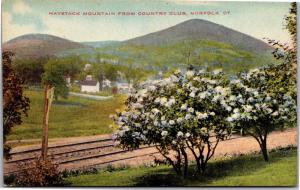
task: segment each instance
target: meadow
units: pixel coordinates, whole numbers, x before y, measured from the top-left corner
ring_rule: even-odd
[[[226,158],[214,160],[208,166],[207,175],[203,176],[194,176],[190,175],[187,179],[183,179],[175,174],[170,166],[162,165],[163,166],[146,167],[132,168],[114,169],[110,168],[97,173],[66,177],[66,182],[72,186],[140,186],[144,187],[153,186],[295,186],[297,182],[297,148],[289,148],[288,149],[276,150],[270,153],[270,162],[265,162],[261,156],[261,154],[252,154],[235,157],[230,159]]]
[[[82,136],[86,136],[104,134],[112,133],[113,130],[108,126],[113,123],[112,122],[108,115],[115,113],[115,109],[122,109],[126,98],[124,95],[117,95],[112,98],[105,100],[94,100],[83,98],[70,96],[66,99],[59,98],[58,100],[54,100],[50,109],[49,124],[49,138]],[[43,106],[44,102],[43,91],[33,90],[26,90],[25,94],[30,100],[30,109],[28,113],[28,117],[23,117],[23,122],[21,125],[14,127],[7,140],[9,140],[40,139],[42,132],[43,110]]]

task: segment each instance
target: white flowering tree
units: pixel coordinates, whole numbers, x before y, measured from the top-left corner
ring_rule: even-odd
[[[272,66],[258,69],[253,69],[246,73],[241,73],[237,79],[231,81],[231,85],[232,93],[237,101],[232,115],[226,119],[228,121],[236,124],[237,128],[240,128],[245,134],[253,136],[259,144],[265,161],[268,161],[267,140],[268,134],[272,131],[279,128],[283,128],[287,122],[290,122],[296,118],[296,107],[295,102],[290,95],[288,90],[280,89],[284,84],[276,85],[278,82],[283,83],[288,79],[281,78],[282,81],[278,81],[274,72]]]
[[[190,70],[184,74],[178,71],[169,77],[162,80],[149,82],[141,85],[141,89],[130,95],[127,101],[127,109],[121,113],[117,113],[114,119],[118,127],[115,137],[122,147],[128,149],[134,149],[138,148],[142,145],[155,145],[167,163],[173,166],[175,172],[181,175],[187,176],[188,168],[188,153],[189,151],[196,162],[197,172],[201,173],[205,172],[207,163],[214,154],[216,148],[219,142],[231,134],[231,129],[230,125],[226,119],[233,111],[232,107],[235,102],[232,98],[230,88],[228,88],[228,81],[224,79],[223,73],[219,72],[210,73],[202,71],[197,72]]]

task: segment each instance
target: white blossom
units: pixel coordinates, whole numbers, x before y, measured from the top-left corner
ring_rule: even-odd
[[[272,116],[278,116],[279,115],[278,111],[276,111],[272,113]]]
[[[162,131],[161,134],[161,136],[165,137],[166,135],[167,137],[168,131]]]
[[[237,109],[236,107],[233,111],[234,113],[238,113],[239,111],[238,107]]]
[[[160,103],[161,105],[165,105],[167,102],[168,101],[166,97],[162,97],[161,99],[160,97]]]
[[[186,113],[185,119],[188,120],[192,118],[192,115],[188,113],[187,115]]]
[[[157,108],[153,108],[151,111],[156,115],[160,112]]]
[[[182,111],[183,109],[183,111],[187,109],[187,104],[182,104],[181,109]]]
[[[186,74],[186,76],[188,79],[193,77],[194,75],[194,71],[187,71]]]
[[[183,132],[179,131],[177,134],[177,137],[182,137],[183,136]]]
[[[182,116],[181,118],[180,116],[176,121],[178,122],[176,123],[181,123],[183,120]]]
[[[200,119],[206,119],[208,116],[208,114],[206,113],[197,112],[196,115],[197,113],[197,118]]]
[[[186,133],[185,136],[187,138],[191,137],[190,136],[190,133]]]
[[[175,123],[175,121],[174,120],[170,120],[169,123],[170,125],[174,125]]]
[[[194,108],[190,107],[189,109],[188,107],[188,112],[193,113],[194,112]]]
[[[195,92],[193,91],[188,95],[193,98],[195,97]]]

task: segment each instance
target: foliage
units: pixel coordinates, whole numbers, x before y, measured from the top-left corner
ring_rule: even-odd
[[[79,74],[83,68],[83,63],[80,57],[78,56],[67,56],[69,57],[59,58],[58,60],[61,65],[63,65],[64,69],[64,73],[63,73],[65,77],[69,77],[71,78],[71,82],[73,82],[75,78],[77,78]]]
[[[70,79],[74,79],[74,77],[78,75],[81,69],[81,64],[80,59],[79,61],[77,57],[66,57],[68,58],[63,58],[57,59],[59,58],[49,60],[45,65],[44,68],[45,71],[42,76],[42,83],[45,85],[49,85],[53,87],[55,87],[55,99],[58,99],[59,96],[61,96],[65,99],[68,95],[68,91],[69,91],[66,81],[67,76],[72,78]]]
[[[281,61],[281,64],[277,67],[273,67],[274,73],[276,73],[277,77],[279,77],[283,78],[288,77],[285,83],[277,84],[277,88],[283,88],[284,90],[288,90],[288,92],[290,92],[292,97],[296,100],[297,94],[296,90],[297,70],[297,7],[296,2],[292,2],[294,3],[291,3],[291,7],[289,13],[290,14],[285,17],[285,22],[284,28],[287,29],[291,37],[291,41],[290,43],[286,43],[284,44],[280,42],[275,40],[267,39],[269,44],[273,46],[276,49],[272,52],[274,57],[280,61]]]
[[[3,70],[3,126],[4,148],[4,156],[9,159],[9,154],[10,148],[6,143],[5,145],[7,135],[11,132],[11,130],[14,126],[22,124],[22,113],[26,116],[29,109],[29,99],[23,95],[23,81],[17,76],[12,68],[11,63],[11,59],[12,53],[8,52],[3,52],[2,56]]]
[[[216,71],[211,73],[201,70],[197,72],[193,70],[190,70],[185,73],[178,71],[169,77],[162,80],[148,82],[141,85],[141,89],[137,91],[129,97],[126,104],[127,108],[124,112],[118,113],[114,120],[119,127],[114,136],[123,148],[135,149],[143,145],[150,145],[154,144],[166,161],[173,166],[176,173],[187,176],[188,163],[187,150],[191,151],[197,164],[196,169],[198,173],[204,173],[208,161],[214,154],[214,152],[219,142],[231,134],[231,128],[225,118],[228,117],[232,110],[230,106],[231,102],[230,89],[226,86],[228,82],[220,71]]]
[[[282,92],[280,94],[277,90],[278,86],[271,82],[276,80],[277,75],[273,72],[272,68],[277,66],[272,66],[259,69],[250,70],[248,73],[240,73],[239,79],[231,80],[231,86],[233,93],[233,98],[236,102],[234,106],[234,112],[231,116],[227,118],[228,121],[233,123],[243,130],[247,134],[255,138],[259,144],[265,160],[268,161],[267,144],[267,138],[269,133],[273,130],[284,127],[285,122],[290,122],[296,118],[296,105],[293,99],[285,89],[278,89]],[[283,83],[286,81],[281,81],[279,82]]]
[[[135,85],[144,80],[149,76],[151,75],[151,72],[149,72],[145,70],[140,68],[137,68],[133,67],[131,64],[127,66],[121,66],[119,67],[122,79],[123,78],[125,78],[128,83],[128,84],[132,84]]]
[[[13,68],[20,77],[21,77],[25,84],[34,85],[40,84],[42,80],[42,75],[44,72],[44,65],[47,61],[47,58],[41,58],[39,59],[17,59],[13,61]]]
[[[92,72],[95,77],[96,77],[99,82],[100,88],[100,90],[103,90],[104,80],[107,79],[113,82],[117,81],[118,77],[118,71],[116,66],[111,64],[105,63],[95,63],[97,64],[93,64],[93,70]]]
[[[44,85],[48,85],[52,87],[55,87],[55,95],[54,93],[55,99],[58,99],[59,96],[63,96],[61,97],[66,98],[68,94],[68,88],[65,79],[65,69],[64,65],[60,64],[61,63],[57,60],[53,59],[51,60],[50,60],[46,63],[44,68],[45,70],[45,72],[42,77],[42,82]]]
[[[53,186],[58,186],[63,185],[63,180],[62,175],[59,171],[58,169],[58,165],[49,159],[44,161],[40,158],[36,158],[31,164],[24,164],[19,166],[20,171],[21,172],[17,174],[15,184],[16,186],[27,187],[34,187]]]
[[[261,148],[265,160],[268,161],[267,142],[267,137],[270,132],[275,129],[284,127],[286,122],[295,122],[296,118],[296,99],[297,97],[296,86],[297,48],[296,35],[296,3],[291,4],[290,14],[285,18],[286,22],[285,28],[287,28],[292,37],[292,45],[283,44],[274,40],[268,40],[271,45],[276,48],[273,53],[275,58],[282,61],[280,64],[275,64],[266,66],[259,69],[250,70],[248,73],[241,73],[239,77],[240,81],[236,80],[234,85],[236,95],[242,98],[243,102],[237,103],[237,109],[242,112],[237,114],[236,113],[235,118],[229,118],[237,121],[237,125],[241,128],[248,134],[254,137],[258,142]]]

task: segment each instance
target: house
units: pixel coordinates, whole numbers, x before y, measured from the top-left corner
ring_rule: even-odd
[[[118,82],[117,84],[116,82],[116,85],[118,89],[119,92],[121,93],[125,93],[126,94],[130,93],[132,89],[132,85],[127,83],[122,82]]]
[[[111,81],[107,79],[104,79],[103,82],[103,87],[107,87],[110,88],[111,86]]]
[[[98,81],[93,79],[91,75],[87,75],[85,80],[81,81],[80,84],[81,88],[81,92],[99,92],[99,83]]]

